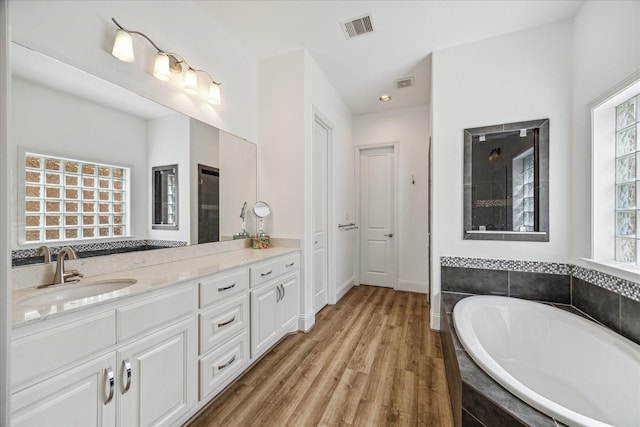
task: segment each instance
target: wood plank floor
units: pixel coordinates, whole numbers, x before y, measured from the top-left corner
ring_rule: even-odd
[[[429,329],[429,306],[424,295],[367,286],[353,288],[338,304],[326,307],[316,315],[316,323],[310,332],[288,336],[250,369],[247,373],[212,402],[199,417],[191,422],[190,427],[215,426],[428,426],[446,427],[453,425],[439,334]]]

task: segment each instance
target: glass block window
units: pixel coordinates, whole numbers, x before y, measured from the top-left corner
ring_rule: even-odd
[[[527,231],[535,231],[535,190],[534,192],[535,183],[534,154],[532,149],[530,154],[523,158],[523,206],[523,224]]]
[[[130,211],[128,197],[130,169],[125,167],[81,161],[26,152],[24,156],[24,225],[21,236],[21,243],[49,243],[69,241],[101,239],[129,236]]]
[[[631,98],[616,107],[616,145],[615,168],[615,259],[619,261],[640,264],[638,254],[640,234],[638,232],[638,221],[640,217],[640,205],[637,200],[640,187],[640,141],[638,137],[640,133],[640,110],[638,106],[640,102],[640,95]]]

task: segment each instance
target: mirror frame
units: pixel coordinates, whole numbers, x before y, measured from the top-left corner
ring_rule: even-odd
[[[536,120],[519,122],[488,126],[464,129],[464,164],[463,187],[464,206],[463,217],[463,239],[469,240],[520,241],[549,242],[549,118]],[[472,176],[472,141],[474,136],[518,130],[538,130],[539,138],[535,151],[535,161],[538,178],[538,199],[539,207],[538,230],[533,232],[507,231],[484,231],[472,230],[472,213],[473,209],[472,202],[473,187]]]
[[[178,164],[172,164],[174,165],[158,166],[152,167],[151,185],[150,185],[152,196],[152,214],[151,221],[152,229],[179,230],[179,205],[180,201],[179,197],[178,172]],[[162,194],[158,194],[157,189],[158,191],[157,173],[161,174],[165,172],[170,173],[171,171],[174,176],[174,193],[176,210],[174,214],[174,223],[160,223],[156,222],[157,213],[157,205],[158,199],[163,200],[167,197],[162,188],[161,190]]]

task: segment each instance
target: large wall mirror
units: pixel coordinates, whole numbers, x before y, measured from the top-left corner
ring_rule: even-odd
[[[255,144],[170,109],[28,48],[12,43],[12,96],[9,153],[16,153],[16,179],[21,190],[15,196],[16,211],[11,243],[14,256],[14,266],[38,262],[35,251],[38,246],[72,246],[80,249],[78,256],[100,255],[128,250],[140,250],[230,240],[239,235],[243,224],[239,215],[245,203],[252,205],[257,199],[257,150]],[[172,186],[165,180],[166,202],[170,203],[169,188],[178,202],[157,226],[153,195],[158,168],[171,165],[175,173]],[[203,168],[217,171],[215,198],[202,198]],[[208,214],[206,224],[217,227],[214,233],[202,233],[202,211]],[[67,236],[93,236],[93,240],[75,240]],[[248,233],[255,233],[255,224],[248,220]],[[76,188],[67,188],[68,181]]]
[[[549,241],[549,119],[536,120],[465,129],[464,134],[464,239],[475,240],[538,241]]]

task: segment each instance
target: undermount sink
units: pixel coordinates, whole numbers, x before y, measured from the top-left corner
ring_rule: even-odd
[[[53,286],[47,289],[37,293],[17,299],[16,303],[23,305],[46,305],[77,300],[92,297],[103,297],[101,299],[108,299],[110,293],[130,286],[136,283],[137,279],[112,279],[110,280],[101,280],[97,281],[91,280],[81,280],[77,282],[69,284]]]

